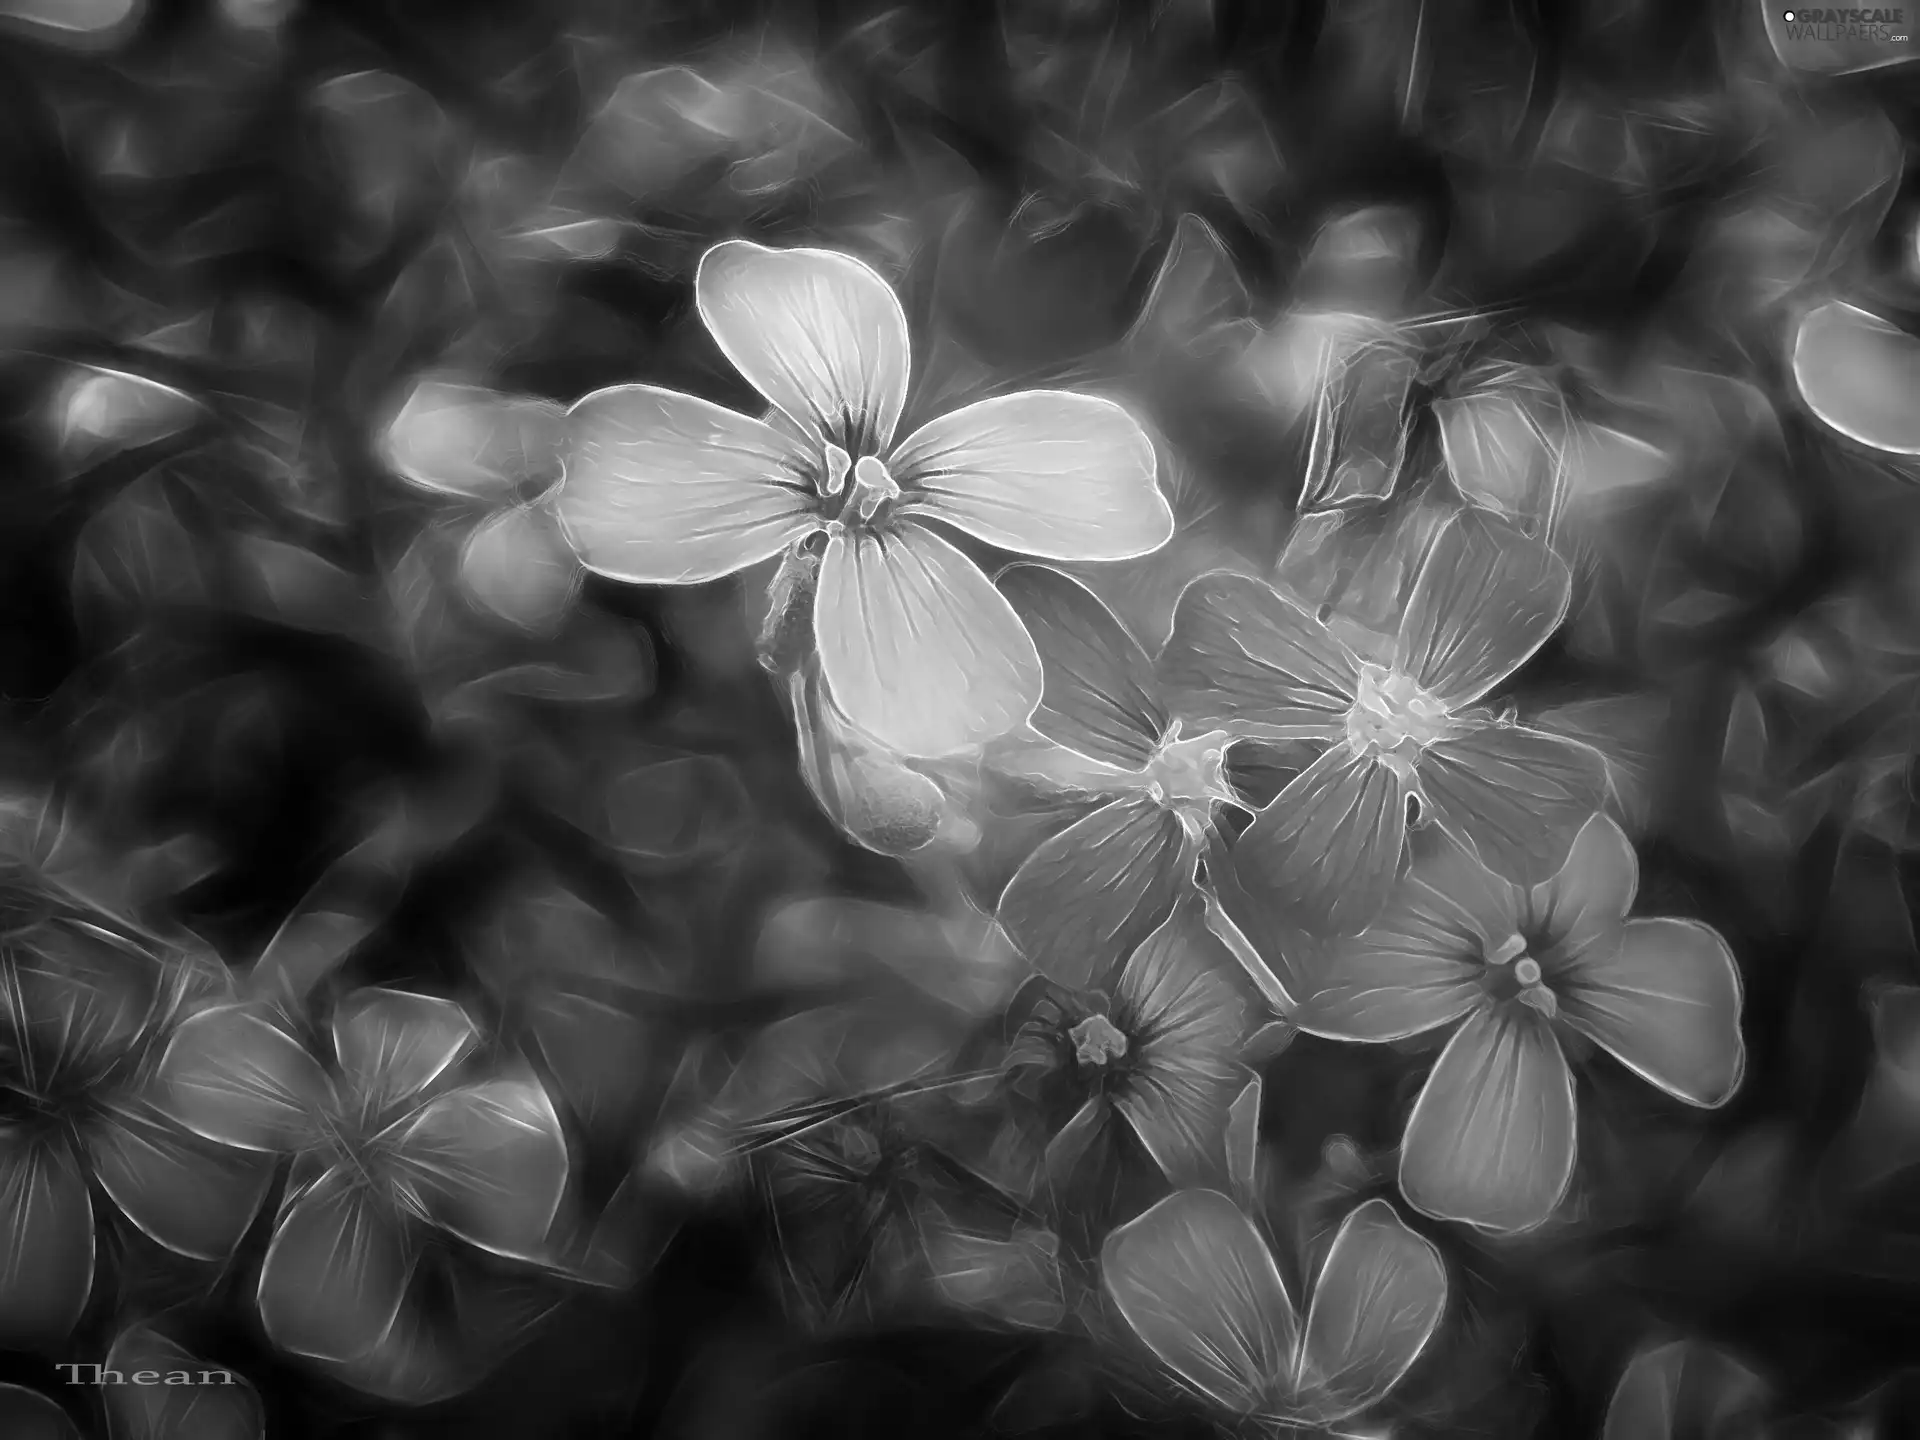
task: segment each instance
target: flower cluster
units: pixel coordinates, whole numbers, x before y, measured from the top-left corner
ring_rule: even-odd
[[[783,556],[771,585],[762,659],[788,685],[811,788],[843,830],[869,848],[907,855],[954,831],[954,757],[968,755],[1069,810],[990,896],[999,925],[1046,987],[1008,1052],[1008,1077],[1037,1077],[1049,1129],[1042,1173],[1066,1185],[1091,1147],[1124,1133],[1175,1184],[1255,1185],[1261,1036],[1277,1030],[1374,1043],[1456,1026],[1408,1119],[1399,1162],[1402,1194],[1425,1214],[1504,1233],[1538,1227],[1558,1209],[1575,1173],[1573,1058],[1596,1045],[1676,1098],[1703,1108],[1725,1103],[1742,1075],[1739,975],[1724,941],[1699,921],[1628,918],[1636,884],[1632,845],[1604,810],[1614,799],[1608,762],[1589,744],[1492,708],[1498,692],[1548,643],[1569,613],[1573,575],[1538,516],[1460,499],[1405,524],[1409,585],[1362,617],[1288,591],[1281,577],[1215,570],[1186,584],[1155,655],[1087,584],[1048,565],[1014,564],[991,582],[928,522],[1046,561],[1112,561],[1153,551],[1172,533],[1150,442],[1122,409],[1086,396],[1044,390],[979,401],[894,441],[908,393],[908,325],[890,287],[850,256],[729,241],[706,253],[695,286],[701,316],[724,354],[774,408],[759,420],[653,385],[621,385],[580,400],[565,417],[557,514],[587,568],[631,583],[695,585]],[[1121,1315],[1178,1377],[1213,1402],[1244,1414],[1324,1426],[1378,1400],[1423,1347],[1445,1302],[1439,1257],[1376,1201],[1347,1217],[1302,1332],[1258,1231],[1223,1194],[1189,1189],[1127,1222],[1107,1240],[1102,1272]],[[1276,1023],[1256,1024],[1248,978]]]
[[[423,1241],[436,1229],[493,1255],[526,1262],[551,1259],[550,1236],[568,1177],[568,1150],[552,1105],[536,1078],[462,1072],[481,1035],[468,1014],[450,1000],[377,987],[354,992],[338,1002],[331,1024],[331,1065],[324,1064],[270,1007],[250,1001],[212,1007],[193,1015],[173,1036],[156,1072],[162,1108],[193,1134],[237,1152],[291,1157],[292,1177],[258,1281],[258,1304],[266,1332],[284,1349],[338,1368],[367,1389],[431,1390],[433,1362],[395,1351],[391,1337],[418,1333],[424,1321],[402,1313],[420,1302],[415,1292]]]

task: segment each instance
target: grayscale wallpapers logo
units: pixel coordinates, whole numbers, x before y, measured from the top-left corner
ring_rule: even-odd
[[[1910,41],[1905,7],[1885,8],[1784,8],[1780,13],[1787,39],[1820,42],[1874,42],[1904,44]]]

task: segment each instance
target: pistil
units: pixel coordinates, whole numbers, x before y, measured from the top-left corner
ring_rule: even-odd
[[[833,497],[841,493],[853,463],[849,453],[837,445],[830,442],[825,445],[824,468],[819,477],[819,490],[824,497]]]
[[[1346,716],[1347,743],[1356,757],[1373,757],[1388,763],[1409,763],[1413,754],[1449,733],[1450,719],[1446,706],[1427,693],[1409,675],[1375,666],[1362,667],[1355,699]]]
[[[878,508],[885,502],[898,498],[901,493],[900,488],[878,457],[863,455],[852,466],[853,492],[848,502],[858,520],[864,522],[871,521]]]
[[[1169,728],[1146,771],[1148,792],[1157,803],[1173,807],[1202,807],[1210,811],[1213,803],[1233,803],[1237,798],[1225,776],[1224,757],[1230,738],[1226,731],[1213,731],[1181,740],[1181,723],[1176,720]]]
[[[1486,957],[1489,964],[1504,965],[1525,954],[1527,946],[1525,939],[1517,934],[1509,936],[1500,946]]]

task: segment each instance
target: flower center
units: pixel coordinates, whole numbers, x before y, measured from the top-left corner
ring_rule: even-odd
[[[1102,1067],[1127,1054],[1128,1044],[1126,1036],[1103,1015],[1092,1015],[1069,1030],[1069,1038],[1074,1045],[1076,1060],[1084,1066]]]
[[[1230,736],[1220,729],[1181,740],[1181,722],[1175,720],[1144,771],[1147,789],[1157,802],[1167,807],[1208,810],[1216,803],[1233,803],[1239,799],[1226,778],[1224,759]]]
[[[1488,969],[1482,981],[1488,994],[1500,1001],[1517,1000],[1550,1019],[1557,1015],[1557,999],[1545,983],[1543,970],[1538,960],[1528,953],[1528,941],[1516,933],[1487,953],[1485,957]]]
[[[831,514],[830,524],[870,524],[883,505],[900,497],[901,489],[881,459],[869,453],[854,457],[836,443],[825,444],[821,468],[816,475],[816,486],[823,499],[832,500],[845,494],[838,508],[825,507]]]
[[[1365,665],[1361,670],[1355,699],[1346,717],[1347,742],[1354,755],[1410,764],[1426,746],[1447,736],[1451,729],[1448,708],[1416,684],[1412,677],[1379,666]]]

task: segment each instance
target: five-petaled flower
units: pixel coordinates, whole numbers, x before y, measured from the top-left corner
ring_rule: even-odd
[[[1170,1180],[1193,1181],[1223,1171],[1230,1106],[1252,1077],[1239,1060],[1248,1035],[1248,1017],[1233,959],[1207,929],[1196,898],[1182,904],[1131,955],[1113,983],[1111,995],[1061,993],[1044,1000],[1011,1047],[1007,1067],[1070,1080],[1072,1095],[1086,1097],[1049,1146],[1048,1172],[1063,1178],[1117,1116]]]
[[[44,1344],[65,1337],[83,1312],[95,1277],[96,1235],[89,1179],[147,1236],[175,1254],[203,1260],[224,1259],[247,1230],[271,1180],[271,1166],[208,1144],[170,1124],[153,1105],[149,1060],[182,1012],[217,991],[226,972],[186,955],[165,958],[133,928],[40,890],[31,895],[9,894],[0,946],[0,1342]]]
[[[445,999],[373,987],[344,996],[331,1019],[333,1067],[327,1067],[264,1005],[246,1002],[205,1009],[180,1026],[160,1064],[161,1105],[193,1133],[234,1149],[297,1157],[260,1278],[257,1300],[268,1335],[292,1353],[347,1367],[376,1351],[402,1314],[420,1249],[416,1225],[427,1223],[495,1255],[532,1260],[543,1258],[568,1175],[567,1148],[549,1098],[536,1079],[469,1077],[461,1066],[480,1038],[463,1008]]]
[[[587,568],[626,583],[681,585],[716,580],[785,552],[796,565],[822,535],[813,629],[823,674],[837,706],[863,731],[901,754],[933,756],[965,750],[1025,722],[1040,696],[1040,664],[1017,616],[976,565],[927,524],[935,521],[1002,549],[1062,561],[1109,561],[1149,554],[1172,536],[1172,510],[1157,487],[1153,444],[1124,409],[1105,399],[1061,391],[1026,391],[984,400],[931,420],[898,444],[893,437],[907,398],[910,354],[907,319],[891,287],[857,258],[820,249],[775,250],[737,239],[716,245],[701,259],[695,285],[698,310],[723,353],[774,408],[760,420],[683,393],[638,383],[586,395],[569,411],[557,514]]]
[[[1560,624],[1569,606],[1571,583],[1566,564],[1550,550],[1492,516],[1467,510],[1450,518],[1431,541],[1386,665],[1356,656],[1323,622],[1260,581],[1220,572],[1198,578],[1182,594],[1161,665],[1183,715],[1244,737],[1322,743],[1327,748],[1258,815],[1235,847],[1234,868],[1247,894],[1270,901],[1307,931],[1323,935],[1357,933],[1379,913],[1401,869],[1412,797],[1429,819],[1473,849],[1493,870],[1521,884],[1537,884],[1560,867],[1577,832],[1604,800],[1606,775],[1603,758],[1584,745],[1470,709],[1531,657]]]
[[[1407,1228],[1385,1200],[1368,1200],[1345,1217],[1318,1272],[1304,1327],[1264,1237],[1229,1197],[1211,1190],[1180,1190],[1112,1233],[1101,1256],[1104,1287],[1123,1320],[1185,1387],[1230,1415],[1270,1425],[1324,1428],[1377,1404],[1417,1360],[1445,1311],[1448,1287],[1445,1266],[1432,1244]]]
[[[1000,584],[1032,636],[1043,662],[1044,692],[1031,726],[1076,758],[1066,783],[1075,794],[1099,797],[1099,806],[1035,848],[1010,879],[997,905],[997,919],[1037,970],[1073,989],[1103,982],[1193,889],[1196,864],[1211,834],[1214,812],[1223,804],[1252,809],[1229,781],[1224,763],[1231,738],[1224,730],[1185,729],[1143,648],[1098,598],[1076,581],[1041,565],[1015,565],[1001,575]]]
[[[1570,1184],[1575,1158],[1575,1088],[1560,1036],[1569,1032],[1595,1042],[1660,1089],[1693,1106],[1717,1107],[1732,1097],[1744,1069],[1740,977],[1720,934],[1698,920],[1627,917],[1638,882],[1633,847],[1613,820],[1597,815],[1582,829],[1561,871],[1528,892],[1496,876],[1442,833],[1422,834],[1413,863],[1381,917],[1363,935],[1330,945],[1317,962],[1316,984],[1290,1018],[1303,1031],[1339,1040],[1389,1042],[1458,1023],[1413,1108],[1401,1147],[1400,1184],[1408,1202],[1427,1214],[1501,1232],[1529,1230],[1550,1218]]]

